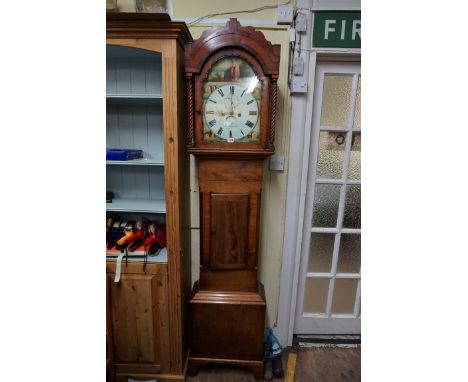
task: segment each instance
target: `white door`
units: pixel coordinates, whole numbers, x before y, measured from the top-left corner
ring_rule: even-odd
[[[360,262],[361,224],[360,199],[361,193],[360,156],[361,146],[360,123],[360,92],[361,94],[360,63],[318,63],[316,69],[311,141],[310,150],[303,237],[294,333],[299,334],[360,334],[360,295],[361,285]]]

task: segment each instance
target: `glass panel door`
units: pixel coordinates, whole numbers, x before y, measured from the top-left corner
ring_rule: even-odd
[[[361,162],[361,143],[360,104],[361,86],[360,63],[319,63],[317,67],[312,124],[312,139],[309,170],[301,264],[295,327],[295,334],[353,334],[360,333],[360,292],[361,286],[360,263],[361,233]]]

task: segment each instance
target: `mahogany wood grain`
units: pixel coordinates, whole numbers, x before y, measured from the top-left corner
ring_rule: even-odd
[[[269,135],[270,102],[269,104],[270,92],[270,79],[262,73],[262,69],[255,57],[246,52],[245,50],[236,48],[230,48],[215,53],[207,59],[200,74],[195,76],[194,81],[194,94],[195,106],[194,123],[196,127],[194,133],[194,148],[189,148],[190,153],[197,154],[199,149],[207,149],[212,153],[216,155],[216,150],[220,150],[226,153],[238,150],[245,152],[261,150],[266,153],[272,153],[273,148],[267,147],[267,138]],[[226,142],[204,142],[202,133],[203,129],[203,113],[198,111],[204,110],[204,105],[200,96],[203,92],[203,83],[207,78],[209,72],[213,65],[219,60],[226,57],[233,57],[233,56],[242,58],[246,61],[253,67],[258,79],[262,82],[260,109],[260,142],[256,143],[237,143],[235,142],[227,144]]]
[[[210,363],[236,363],[253,369],[255,374],[263,370],[262,358],[263,354],[263,339],[266,305],[263,287],[259,282],[255,292],[214,291],[200,290],[196,282],[190,302],[192,317],[191,324],[193,329],[190,331],[191,343],[189,365],[189,375],[195,373],[198,366]]]
[[[248,234],[248,227],[244,222],[248,221],[249,207],[249,194],[226,194],[210,193],[211,218],[210,223],[211,233],[211,262],[210,266],[212,270],[231,269],[244,269],[246,265],[247,240]]]
[[[202,267],[200,269],[200,287],[206,290],[219,291],[255,291],[257,282],[257,269],[231,270],[215,271],[209,268]]]
[[[187,122],[187,146],[189,152],[201,157],[218,156],[220,152],[241,158],[243,154],[251,157],[264,158],[274,152],[274,137],[276,118],[277,79],[279,74],[280,50],[280,45],[272,45],[261,32],[251,27],[244,27],[235,19],[231,19],[225,26],[215,26],[203,32],[199,39],[186,44],[185,54],[186,60],[185,70],[189,95],[189,100]],[[202,91],[202,84],[214,63],[224,57],[240,57],[251,65],[257,77],[262,83],[262,93],[260,109],[260,143],[243,143],[239,142],[227,143],[223,142],[215,143],[202,142],[203,120],[201,111],[203,110]]]
[[[199,169],[201,236],[201,258],[200,281],[200,287],[212,290],[217,289],[253,291],[256,287],[256,280],[258,256],[258,230],[260,207],[260,198],[262,182],[263,164],[262,160],[234,160],[230,159],[216,160],[210,158],[198,160]],[[230,264],[222,259],[231,258],[230,249],[233,243],[237,243],[243,251],[238,253],[237,258],[245,260]],[[228,199],[234,199],[243,202],[241,210],[234,208],[233,203],[223,199],[223,195],[229,195]],[[236,268],[238,273],[227,270]]]
[[[275,76],[279,76],[280,45],[274,45],[266,39],[263,33],[249,26],[241,26],[237,19],[231,18],[225,26],[215,26],[204,31],[198,39],[186,45],[186,71],[190,73],[197,73],[201,72],[203,64],[214,51],[228,47],[238,46],[256,56],[262,66],[263,71],[268,75]]]
[[[187,133],[186,139],[188,151],[197,157],[200,192],[200,229],[201,239],[200,280],[194,286],[190,302],[190,341],[189,374],[195,374],[198,367],[210,363],[226,363],[239,364],[252,369],[258,379],[263,376],[262,356],[266,305],[263,287],[257,280],[258,244],[263,166],[263,160],[274,152],[274,138],[276,118],[277,80],[279,72],[280,46],[271,44],[262,33],[251,27],[242,27],[236,19],[232,19],[224,26],[215,26],[203,32],[200,38],[187,44],[185,54],[186,61],[185,68],[188,98]],[[260,117],[260,138],[258,142],[207,142],[203,140],[203,112],[202,85],[214,64],[226,57],[238,57],[248,62],[261,84]]]
[[[226,304],[231,303],[235,304],[241,302],[245,304],[265,304],[264,289],[262,283],[257,283],[255,291],[249,292],[228,291],[222,290],[214,291],[201,289],[198,280],[194,285],[191,298],[190,303],[205,303],[203,302],[212,303],[217,302]]]
[[[199,167],[199,176],[203,182],[251,182],[256,184],[261,183],[263,171],[263,161],[249,161],[237,159],[237,160],[228,159],[220,160],[211,160],[207,159],[198,161]],[[203,183],[201,185],[203,188]]]

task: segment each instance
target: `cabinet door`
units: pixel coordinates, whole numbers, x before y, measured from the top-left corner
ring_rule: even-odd
[[[139,274],[127,273],[122,273],[119,284],[111,281],[110,292],[111,318],[114,350],[113,354],[117,372],[125,370],[137,372],[160,372],[165,356],[160,353],[167,345],[167,281],[167,276],[165,266],[163,271],[157,267],[155,272]]]

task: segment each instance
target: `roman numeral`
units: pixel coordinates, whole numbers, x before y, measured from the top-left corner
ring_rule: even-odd
[[[232,135],[232,131],[229,131],[229,138],[233,138]]]
[[[247,101],[247,105],[248,105],[254,102],[253,98],[252,101],[251,99],[248,103]]]
[[[230,94],[233,95],[234,95],[235,88],[233,87],[235,86],[230,86]]]
[[[206,111],[206,114],[214,114],[214,111]]]
[[[216,104],[217,102],[211,99],[208,100]]]
[[[210,127],[213,127],[216,123],[217,122],[216,119],[214,119],[208,122],[208,123]]]
[[[224,93],[223,93],[222,89],[218,89],[219,94],[223,97],[224,97]]]
[[[217,133],[217,135],[221,135],[223,131],[223,130],[224,129],[220,128]]]
[[[250,121],[248,121],[244,124],[251,128],[255,125]]]
[[[257,115],[257,111],[249,111],[249,115]]]
[[[240,97],[242,97],[244,94],[246,90],[247,89],[244,89]]]
[[[242,130],[240,130],[241,133],[244,137],[244,134]]]

